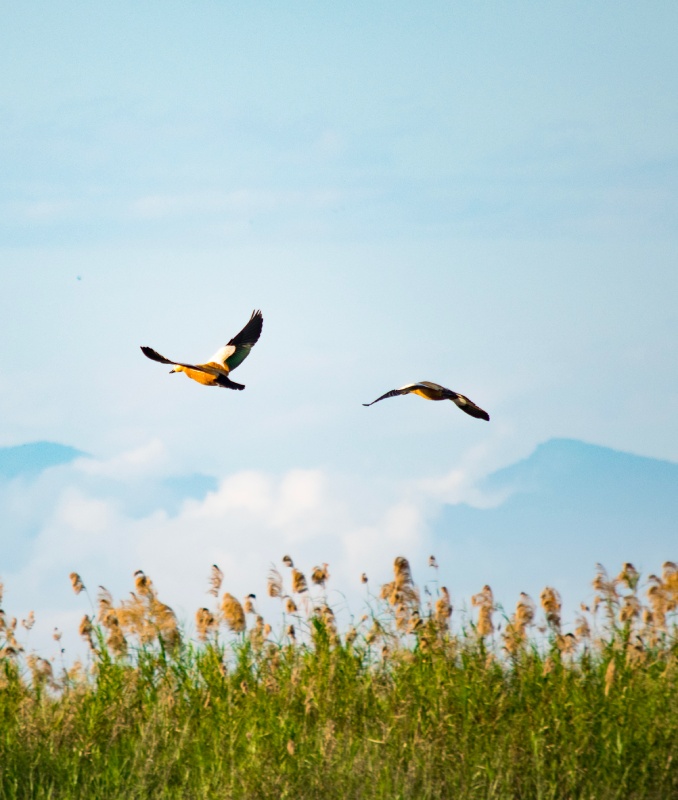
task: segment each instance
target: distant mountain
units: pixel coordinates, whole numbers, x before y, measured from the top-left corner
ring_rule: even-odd
[[[34,442],[11,447],[0,447],[0,479],[11,479],[21,475],[35,476],[48,468],[68,463],[87,454],[72,447],[50,442]]]
[[[592,596],[590,584],[599,561],[614,575],[627,560],[645,573],[658,572],[664,560],[678,560],[678,464],[629,454],[575,440],[555,439],[540,445],[529,458],[489,475],[480,487],[493,495],[509,497],[495,508],[479,509],[462,504],[445,507],[436,522],[433,549],[441,565],[448,561],[452,575],[457,575],[461,596],[480,589],[484,583],[490,583],[497,598],[509,609],[523,590],[537,598],[545,584],[559,589],[571,607]]]

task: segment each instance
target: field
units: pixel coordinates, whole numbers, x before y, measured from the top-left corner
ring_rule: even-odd
[[[600,568],[594,579],[595,604],[583,609],[572,630],[563,630],[559,593],[547,586],[536,603],[522,594],[512,614],[501,613],[488,586],[472,598],[473,620],[459,622],[444,587],[423,593],[413,582],[406,558],[395,559],[393,581],[375,589],[364,617],[342,631],[326,601],[327,565],[318,567],[306,578],[286,556],[280,569],[272,568],[268,581],[269,596],[279,599],[285,623],[274,630],[257,614],[253,598],[238,599],[222,591],[222,575],[215,565],[209,582],[214,607],[199,609],[189,638],[145,574],[137,573],[131,598],[118,602],[102,589],[79,627],[90,657],[59,672],[54,663],[23,651],[22,634],[34,621],[0,617],[0,798],[389,798],[678,798],[678,566],[667,561],[660,574],[642,579],[630,563],[613,579]],[[74,572],[71,585],[86,603],[87,590]]]

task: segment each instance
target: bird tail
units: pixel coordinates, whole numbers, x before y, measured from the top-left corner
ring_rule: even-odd
[[[215,381],[218,386],[235,390],[245,390],[245,385],[235,382],[231,380],[225,375],[219,375]]]

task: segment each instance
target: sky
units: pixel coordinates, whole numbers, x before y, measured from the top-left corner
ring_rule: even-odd
[[[343,577],[400,554],[423,558],[434,509],[444,503],[483,502],[474,486],[482,477],[529,455],[540,443],[563,436],[652,458],[678,462],[676,339],[678,331],[678,66],[675,3],[344,3],[65,3],[3,4],[0,158],[0,447],[46,440],[78,448],[92,458],[13,486],[3,509],[7,524],[31,540],[19,566],[0,570],[14,604],[41,607],[45,616],[67,613],[59,570],[80,562],[85,582],[131,589],[131,572],[140,566],[160,581],[169,602],[184,564],[195,592],[217,556],[237,580],[295,547],[302,558],[331,561]],[[142,357],[141,344],[183,361],[203,360],[239,331],[256,307],[264,312],[263,336],[233,378],[248,387],[242,392],[203,388]],[[471,419],[450,404],[405,397],[362,408],[389,389],[424,378],[464,393],[490,412],[491,423]],[[169,511],[165,481],[197,475],[214,477],[221,489]]]

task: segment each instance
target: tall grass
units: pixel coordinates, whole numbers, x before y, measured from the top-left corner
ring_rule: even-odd
[[[327,564],[313,569],[310,582],[285,556],[288,581],[272,567],[267,592],[281,602],[286,621],[275,631],[256,612],[254,600],[221,593],[223,573],[214,565],[209,581],[215,605],[196,612],[196,641],[182,635],[172,609],[160,601],[151,579],[139,571],[131,597],[117,604],[106,590],[99,592],[96,617],[84,616],[80,629],[91,655],[57,675],[51,662],[22,652],[20,623],[3,615],[0,624],[0,798],[596,798],[678,798],[678,566],[667,561],[660,576],[649,576],[643,593],[639,575],[630,563],[612,580],[600,567],[593,584],[598,592],[593,607],[584,608],[572,631],[563,631],[559,593],[547,586],[537,604],[522,594],[512,615],[501,619],[489,585],[472,598],[476,620],[455,626],[448,590],[441,588],[423,600],[405,558],[396,558],[393,580],[381,587],[361,621],[341,632],[326,600]],[[79,575],[70,577],[76,593],[85,590]]]

